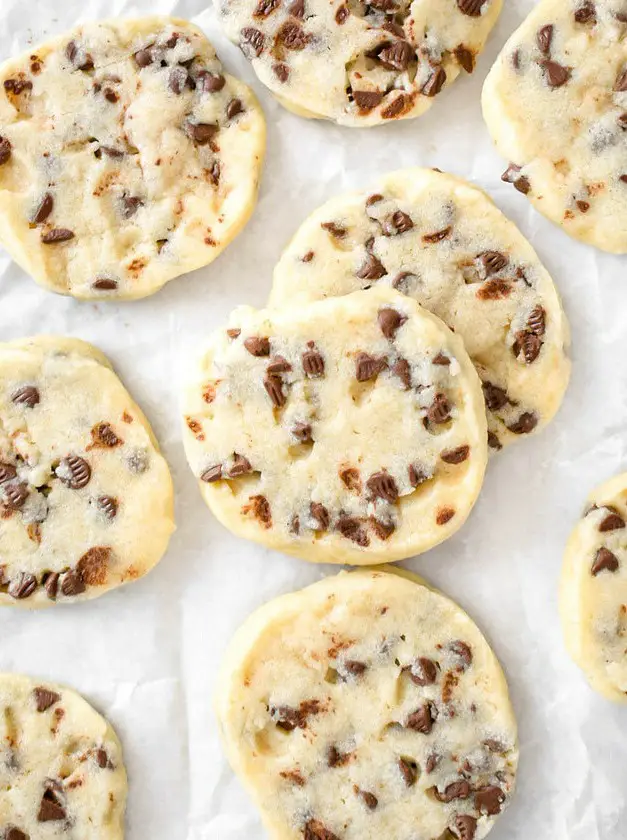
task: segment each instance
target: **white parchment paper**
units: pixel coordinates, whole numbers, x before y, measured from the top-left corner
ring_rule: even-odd
[[[406,564],[459,601],[487,634],[506,670],[520,725],[521,759],[517,797],[490,837],[494,840],[625,840],[627,836],[627,710],[595,697],[564,651],[557,614],[557,587],[563,545],[592,486],[626,467],[627,415],[627,259],[608,256],[576,243],[531,209],[525,198],[499,180],[505,164],[495,153],[482,121],[479,102],[482,82],[504,41],[534,5],[533,0],[505,0],[507,6],[472,79],[460,79],[423,118],[376,129],[353,130],[295,117],[282,109],[256,79],[245,58],[224,37],[206,0],[0,0],[0,45],[3,58],[89,18],[160,13],[190,18],[205,30],[229,70],[254,86],[268,119],[268,155],[258,208],[246,230],[212,266],[174,281],[152,298],[122,305],[81,303],[43,291],[0,251],[0,341],[38,333],[69,334],[95,343],[110,357],[124,382],[150,418],[173,471],[176,486],[178,530],[162,563],[147,578],[94,602],[37,613],[0,611],[0,670],[25,672],[73,685],[109,717],[123,740],[130,782],[127,840],[262,840],[265,836],[256,813],[222,756],[210,701],[221,656],[234,630],[254,608],[276,595],[304,586],[337,569],[305,564],[236,539],[217,523],[203,504],[184,457],[179,430],[178,391],[186,367],[210,331],[222,324],[235,304],[264,304],[270,287],[272,268],[288,238],[309,212],[337,192],[369,186],[380,173],[409,165],[437,166],[473,180],[488,191],[531,241],[560,287],[573,330],[573,379],[561,414],[543,434],[508,449],[491,461],[483,493],[466,527],[443,546]]]

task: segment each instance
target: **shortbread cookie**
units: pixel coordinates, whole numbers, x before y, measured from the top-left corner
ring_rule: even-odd
[[[612,700],[627,703],[627,472],[614,478],[597,488],[590,496],[583,516],[573,531],[567,546],[562,574],[560,609],[565,640],[571,656],[582,669],[593,688]]]
[[[409,169],[386,175],[371,191],[338,196],[314,212],[298,230],[276,268],[270,306],[307,306],[310,301],[373,286],[391,286],[414,298],[445,321],[462,338],[482,380],[487,408],[490,446],[496,449],[546,425],[559,408],[569,379],[570,365],[565,352],[570,339],[567,322],[555,286],[529,243],[481,190],[451,175],[424,169]]]
[[[120,743],[113,729],[82,697],[65,687],[13,674],[0,674],[0,830],[3,840],[49,840],[65,838],[79,840],[122,840],[127,784]]]
[[[479,381],[460,339],[417,303],[387,288],[316,303],[302,309],[271,310],[236,309],[227,328],[214,334],[184,399],[185,443],[188,458],[208,505],[223,524],[239,535],[310,561],[361,564],[400,559],[425,551],[453,534],[464,522],[480,491],[487,459],[485,415]]]
[[[367,570],[337,575],[265,605],[240,628],[227,652],[218,688],[216,709],[227,754],[234,769],[253,796],[272,840],[479,840],[486,837],[513,794],[518,755],[516,724],[501,667],[479,629],[457,605],[419,580],[383,571]]]
[[[627,147],[624,134],[627,130],[627,7],[622,0],[541,0],[503,49],[484,86],[483,101],[485,119],[500,153],[510,162],[502,178],[528,197],[537,209],[574,237],[612,253],[627,253]]]
[[[471,73],[501,10],[502,0],[417,0],[411,4],[405,0],[268,0],[217,0],[217,7],[227,34],[251,61],[259,78],[287,108],[303,116],[326,118],[348,126],[368,126],[418,116],[428,110],[436,96],[462,72]]]
[[[165,551],[173,528],[173,490],[169,471],[147,422],[99,350],[81,341],[41,337],[0,345],[0,603],[34,608],[89,599],[144,575],[157,563]]]
[[[250,88],[226,73],[202,31],[183,20],[158,17],[84,24],[1,65],[0,75],[0,240],[14,259],[44,287],[80,298],[138,298],[155,292],[170,279],[212,262],[244,226],[254,207],[265,144],[265,122],[259,106]]]

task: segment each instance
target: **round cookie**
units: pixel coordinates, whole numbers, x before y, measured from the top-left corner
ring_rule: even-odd
[[[315,303],[303,309],[267,310],[237,309],[227,327],[214,334],[184,397],[184,440],[187,456],[206,501],[219,520],[234,533],[304,559],[319,562],[362,564],[401,559],[427,550],[453,534],[464,523],[482,486],[487,456],[485,415],[479,381],[460,339],[414,301],[386,288]]]
[[[597,487],[590,496],[584,514],[574,529],[567,545],[562,572],[560,598],[560,612],[565,641],[571,657],[583,671],[591,686],[610,700],[627,702],[627,519],[627,472]]]
[[[87,23],[0,65],[0,241],[22,268],[48,289],[79,298],[130,299],[153,294],[170,279],[211,263],[245,225],[254,207],[265,145],[265,122],[256,98],[248,87],[226,73],[202,31],[185,21],[162,17]]]
[[[627,149],[624,136],[627,129],[627,54],[625,46],[627,15],[624,4],[615,0],[541,0],[507,43],[486,80],[483,93],[484,117],[500,154],[511,162],[502,178],[527,196],[536,208],[573,237],[612,253],[627,253]]]
[[[0,674],[0,824],[3,840],[42,840],[46,838],[76,837],[82,840],[121,840],[124,836],[124,815],[127,791],[127,782],[120,742],[110,725],[79,695],[65,687],[15,674]]]
[[[555,286],[529,243],[483,191],[460,179],[434,170],[411,169],[394,172],[380,179],[372,191],[347,194],[334,198],[313,213],[300,227],[276,266],[270,306],[307,306],[311,301],[373,286],[392,286],[415,299],[446,322],[462,338],[482,380],[488,415],[489,443],[494,450],[546,425],[558,410],[569,380],[570,363],[566,355],[570,332]]]
[[[412,3],[402,0],[332,0],[217,0],[217,8],[227,34],[252,62],[255,73],[285,107],[303,116],[331,119],[346,126],[368,126],[422,115],[433,103],[434,98],[463,71],[470,74],[501,9],[502,0],[416,0]]]
[[[216,709],[227,757],[258,806],[270,839],[281,840],[408,840],[416,838],[484,839],[512,797],[518,760],[517,730],[504,675],[490,647],[474,623],[456,604],[418,579],[382,571],[363,570],[331,577],[298,592],[281,597],[260,608],[239,630],[226,654],[218,685]]]
[[[147,573],[163,556],[173,529],[173,488],[169,472],[147,421],[100,352],[86,342],[53,337],[40,337],[0,345],[0,605],[42,607],[91,599]]]

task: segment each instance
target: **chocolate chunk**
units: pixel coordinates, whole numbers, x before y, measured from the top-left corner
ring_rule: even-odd
[[[370,792],[362,790],[356,787],[355,792],[362,800],[366,806],[370,810],[375,810],[378,805],[378,800],[376,796]]]
[[[7,828],[4,836],[4,840],[29,840],[29,836],[21,830],[16,827],[11,826]]]
[[[61,696],[56,692],[39,685],[33,691],[35,699],[37,711],[41,713],[47,710],[61,699]]]
[[[474,797],[475,809],[481,814],[486,814],[490,816],[494,816],[500,813],[506,797],[503,791],[498,787],[493,785],[489,785],[475,790],[475,799]]]
[[[454,49],[454,55],[459,65],[470,75],[474,70],[475,64],[475,55],[470,49],[461,44]]]
[[[71,489],[80,489],[84,487],[89,483],[91,476],[91,468],[87,462],[82,457],[75,455],[69,455],[60,462],[55,474]]]
[[[319,714],[321,710],[319,701],[315,700],[301,701],[299,708],[287,706],[273,706],[269,708],[269,712],[272,719],[278,728],[288,732],[294,731],[296,728],[305,729],[307,726],[309,717]]]
[[[408,475],[411,486],[415,488],[426,481],[428,477],[426,475],[421,469],[416,466],[412,464],[408,468]]]
[[[469,815],[459,815],[454,819],[453,827],[460,840],[474,840],[476,834],[477,824],[477,820],[473,817]]]
[[[377,537],[383,541],[387,540],[393,534],[396,529],[395,525],[391,520],[383,521],[374,517],[370,517],[370,521]]]
[[[264,49],[265,41],[265,37],[261,31],[252,27],[246,27],[241,30],[240,36],[240,48],[246,57],[250,59],[260,56]]]
[[[625,520],[617,511],[612,508],[607,508],[609,512],[600,523],[598,527],[599,532],[606,532],[621,529],[625,527]]]
[[[221,479],[222,477],[222,464],[217,464],[203,471],[200,476],[200,480],[206,483],[212,483]]]
[[[303,840],[340,840],[340,838],[329,830],[317,819],[311,819],[305,825],[303,831]]]
[[[427,411],[427,417],[430,422],[436,424],[442,424],[448,422],[451,418],[451,406],[446,396],[442,393],[437,393],[431,405]]]
[[[196,79],[197,89],[209,93],[218,92],[224,88],[226,82],[225,77],[221,74],[203,70],[198,73]]]
[[[54,203],[53,196],[49,193],[45,193],[31,218],[32,223],[37,224],[43,223],[48,217],[52,211]]]
[[[249,460],[245,457],[239,454],[235,453],[233,462],[227,473],[228,478],[236,478],[253,472],[252,466]]]
[[[394,478],[385,472],[379,472],[372,475],[366,482],[366,486],[372,499],[380,498],[390,503],[394,503],[398,498],[398,488]]]
[[[320,353],[315,349],[311,341],[309,344],[310,349],[306,351],[302,354],[302,364],[304,372],[309,378],[318,378],[324,376],[325,370],[325,366],[324,359]]]
[[[91,431],[92,442],[89,448],[115,448],[123,444],[122,440],[115,432],[109,423],[103,422],[94,426]]]
[[[409,677],[414,684],[422,687],[434,684],[437,678],[438,670],[434,661],[425,657],[418,657],[406,671]]]
[[[570,68],[562,66],[556,62],[549,60],[545,60],[539,63],[544,71],[547,84],[552,88],[558,88],[564,85],[569,81],[572,72]]]
[[[486,0],[457,0],[458,7],[463,14],[473,17],[477,17],[481,15],[483,6]]]
[[[486,276],[490,276],[497,273],[507,266],[509,262],[509,258],[503,253],[496,251],[486,251],[479,254],[479,259],[484,269]]]
[[[76,571],[70,570],[63,575],[61,582],[61,590],[62,594],[68,597],[72,597],[85,592],[86,591],[86,587],[80,575]]]
[[[266,18],[281,6],[281,0],[259,0],[258,4],[253,12],[253,17],[258,18]]]
[[[522,168],[510,162],[509,168],[501,175],[501,180],[508,183],[512,183],[517,190],[523,194],[528,194],[531,188],[530,181],[526,176],[520,175]]]
[[[356,274],[360,279],[371,280],[377,280],[386,275],[387,271],[379,259],[373,253],[369,253],[361,267],[357,270]]]
[[[430,234],[423,235],[422,238],[423,242],[430,244],[434,244],[438,243],[442,241],[449,236],[452,230],[452,226],[448,226],[448,227]]]
[[[460,800],[467,799],[471,793],[471,788],[469,784],[466,780],[462,780],[448,784],[443,793],[440,793],[436,787],[433,791],[434,795],[439,802],[448,803],[455,800],[462,799]]]
[[[202,123],[194,123],[188,120],[184,124],[184,129],[188,137],[197,145],[202,146],[210,144],[219,130],[218,126],[214,124]]]
[[[144,68],[148,66],[153,63],[153,58],[149,48],[144,48],[137,51],[134,55],[135,61],[139,68]]]
[[[521,414],[517,421],[506,427],[515,434],[528,434],[536,428],[538,420],[535,414],[526,411],[525,413]]]
[[[391,372],[400,379],[405,390],[409,390],[411,386],[411,369],[408,361],[404,358],[400,358],[392,365]]]
[[[26,572],[23,572],[10,583],[7,590],[9,595],[13,598],[17,600],[28,598],[34,592],[37,587],[37,580],[34,575]]]
[[[8,139],[0,135],[0,166],[6,164],[9,160],[11,156],[12,152],[12,145]]]
[[[362,487],[360,475],[359,471],[355,468],[349,467],[345,467],[339,471],[339,476],[344,485],[350,490],[359,494],[361,493]]]
[[[40,402],[40,394],[38,389],[33,386],[23,386],[23,387],[14,392],[11,397],[12,402],[17,405],[23,405],[32,409]]]
[[[268,356],[270,353],[270,340],[266,337],[252,336],[244,340],[244,345],[247,351],[252,355],[257,357]]]
[[[496,411],[504,407],[509,401],[507,394],[505,390],[488,382],[483,382],[482,385],[483,393],[487,408],[491,411]]]
[[[234,97],[228,104],[226,110],[226,115],[228,120],[233,119],[237,115],[244,112],[244,108],[242,103],[240,99]]]
[[[97,505],[100,511],[104,514],[107,519],[112,520],[116,517],[118,509],[118,502],[116,498],[111,496],[100,496],[97,500]]]
[[[283,357],[277,354],[271,361],[266,368],[266,372],[271,375],[276,375],[287,372],[292,371],[292,365]]]
[[[28,497],[28,486],[23,483],[17,483],[13,484],[6,484],[4,488],[4,505],[10,510],[18,510],[22,508]]]
[[[387,363],[384,358],[376,358],[366,353],[362,352],[356,356],[356,379],[360,382],[364,382],[374,378],[386,367]]]
[[[443,461],[448,464],[456,465],[461,463],[468,459],[470,450],[469,445],[464,445],[454,449],[442,451],[440,456]]]
[[[41,801],[37,819],[40,822],[58,821],[65,820],[67,815],[65,809],[62,804],[58,793],[53,788],[49,788],[44,794]]]
[[[50,572],[45,574],[42,578],[42,582],[48,597],[51,600],[55,600],[57,595],[59,578],[61,576],[57,573]]]
[[[335,15],[335,20],[338,25],[343,25],[348,18],[350,14],[349,9],[345,6],[340,6],[337,11]]]
[[[83,582],[91,586],[99,586],[103,585],[107,582],[108,572],[112,557],[112,552],[111,548],[104,546],[96,546],[91,548],[81,556],[77,564],[76,570]]]
[[[365,111],[372,110],[380,104],[383,98],[383,93],[378,91],[369,91],[353,90],[353,98],[355,102],[360,109]]]
[[[410,43],[404,40],[398,40],[391,44],[387,45],[378,53],[377,57],[386,69],[402,71],[406,70],[410,62],[415,55],[415,52]]]
[[[48,231],[41,236],[41,242],[44,244],[56,244],[68,241],[74,238],[75,234],[69,229],[57,228]]]
[[[554,25],[548,24],[539,29],[536,35],[536,40],[538,47],[542,53],[548,56],[550,54],[554,31]]]
[[[584,2],[579,8],[575,10],[574,18],[577,23],[583,23],[596,22],[596,9],[592,2]]]
[[[428,734],[432,731],[433,725],[435,721],[433,716],[431,704],[426,703],[408,716],[404,727],[423,734]]]
[[[396,97],[388,106],[381,111],[381,116],[385,119],[392,119],[402,114],[407,106],[412,104],[412,100],[408,97],[401,95]]]
[[[416,783],[418,776],[418,765],[414,760],[403,757],[398,759],[398,766],[404,782],[407,787],[413,787]]]
[[[289,68],[287,64],[283,63],[276,63],[272,65],[272,69],[279,81],[283,83],[286,83],[289,77]]]
[[[459,667],[464,672],[472,663],[473,658],[471,649],[468,644],[460,640],[452,641],[447,648],[461,660]]]
[[[447,76],[445,70],[440,64],[431,69],[431,72],[427,80],[423,85],[420,91],[424,96],[433,97],[440,93],[446,81]]]
[[[390,340],[394,339],[397,331],[407,320],[406,316],[402,315],[394,309],[385,307],[379,310],[378,315],[378,324],[384,336]]]
[[[606,548],[603,547],[598,550],[591,568],[591,574],[596,577],[596,576],[603,571],[608,571],[612,573],[616,572],[619,567],[619,561],[615,554]]]
[[[283,383],[280,377],[267,375],[265,378],[263,383],[266,391],[273,403],[275,407],[279,408],[285,405],[287,398],[283,390]]]
[[[293,51],[301,51],[312,40],[312,36],[304,32],[302,25],[298,21],[288,20],[283,23],[278,30],[275,36],[275,46],[282,45],[287,49]]]
[[[11,480],[17,476],[16,468],[12,465],[7,463],[0,462],[0,485],[6,482]]]
[[[301,443],[308,443],[312,442],[312,428],[310,424],[302,422],[297,422],[291,429],[292,435]]]
[[[455,514],[455,509],[448,507],[444,507],[439,509],[436,516],[436,525],[442,526],[446,524],[453,518]]]
[[[316,522],[318,527],[314,529],[325,531],[328,529],[330,522],[330,516],[326,507],[322,504],[318,502],[312,502],[310,505],[310,514]]]
[[[342,536],[362,547],[367,547],[370,541],[368,536],[362,527],[361,522],[358,518],[345,515],[341,515],[338,520],[336,527]]]

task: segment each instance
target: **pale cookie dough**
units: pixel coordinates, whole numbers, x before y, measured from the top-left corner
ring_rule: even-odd
[[[262,607],[241,626],[226,654],[218,685],[216,709],[224,745],[233,768],[254,798],[271,840],[480,840],[486,836],[512,797],[518,760],[517,729],[504,675],[491,649],[474,623],[457,605],[416,578],[380,571],[365,570],[331,577],[301,591],[281,597]]]
[[[169,472],[147,421],[100,352],[87,343],[72,339],[38,337],[0,345],[0,605],[42,607],[91,599],[147,573],[163,556],[173,529],[173,488]]]
[[[482,191],[457,177],[426,169],[408,169],[386,175],[370,191],[339,196],[315,211],[300,227],[276,267],[270,306],[307,306],[310,301],[373,286],[391,286],[407,294],[444,320],[463,340],[481,378],[488,412],[489,442],[493,451],[545,425],[552,419],[560,405],[569,380],[570,364],[566,352],[569,341],[569,328],[554,283],[525,238]]]
[[[571,656],[584,672],[591,686],[610,700],[627,703],[627,472],[614,478],[594,490],[590,497],[584,514],[572,533],[566,549],[561,582],[560,610],[565,641]]]
[[[124,836],[124,815],[127,791],[127,782],[120,742],[110,725],[81,697],[73,691],[59,685],[14,674],[0,674],[0,836],[5,840],[121,840]]]
[[[287,108],[303,116],[326,118],[348,126],[367,126],[418,116],[428,110],[436,96],[462,72],[471,73],[501,10],[502,0],[391,0],[216,0],[216,5],[227,34],[251,61],[259,78]]]
[[[501,155],[511,162],[502,179],[513,184],[542,213],[574,237],[612,253],[627,253],[627,5],[621,0],[542,0],[508,41],[486,81],[483,93],[484,118]]]
[[[256,98],[248,87],[226,73],[202,31],[183,20],[160,17],[85,24],[0,65],[0,241],[16,261],[44,287],[79,298],[132,299],[152,294],[173,278],[211,263],[245,225],[255,204],[265,144],[265,122]]]
[[[482,485],[487,456],[485,415],[479,381],[460,339],[414,301],[386,288],[280,311],[241,309],[234,311],[228,327],[214,334],[184,397],[184,441],[188,458],[206,501],[218,519],[234,533],[304,559],[320,562],[363,564],[401,559],[427,550],[455,533],[468,516]]]

